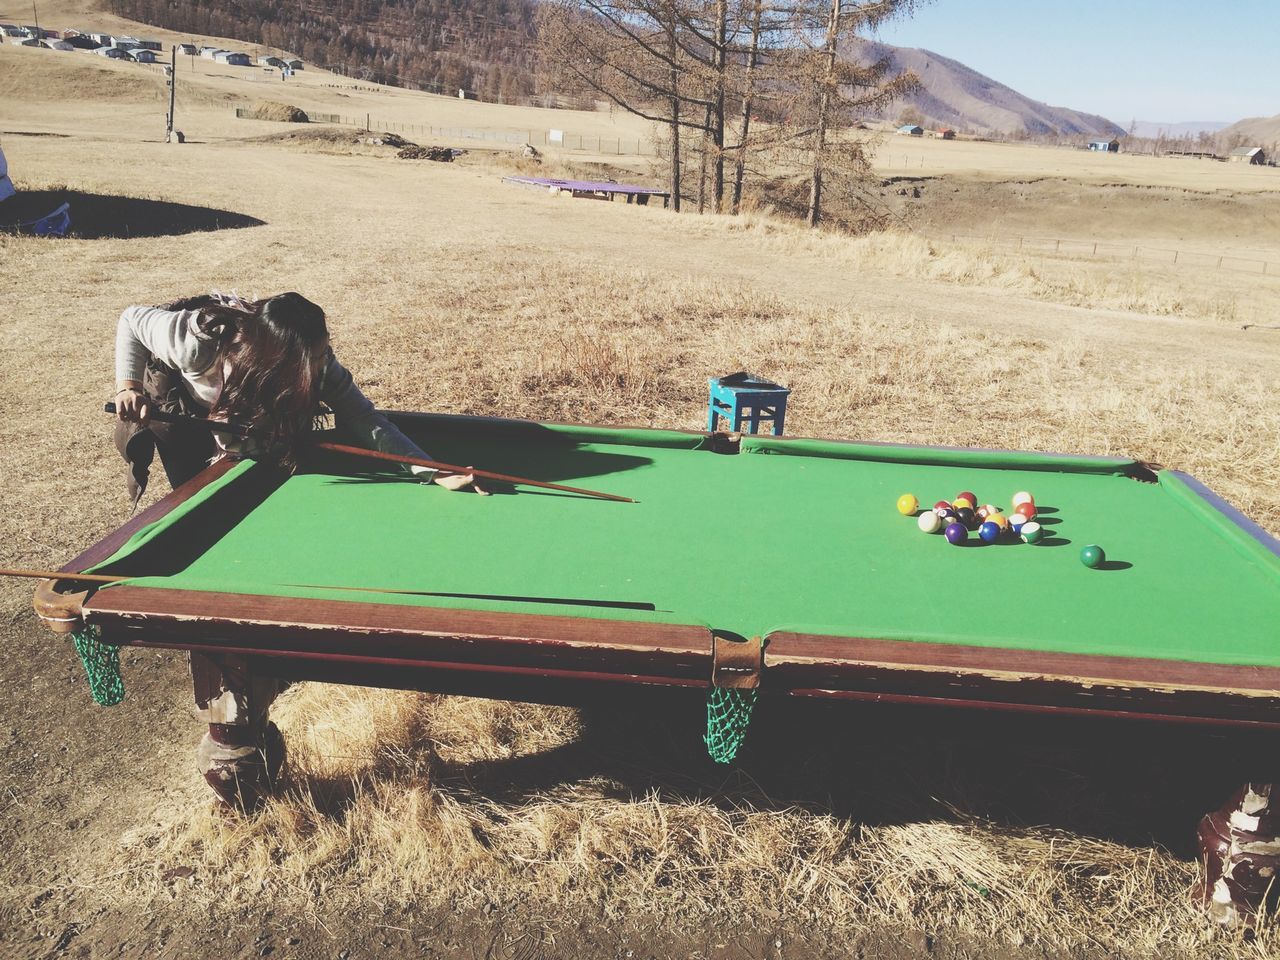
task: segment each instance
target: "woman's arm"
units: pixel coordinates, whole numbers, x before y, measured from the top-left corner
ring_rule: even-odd
[[[385,417],[376,411],[372,403],[355,384],[351,373],[335,358],[331,357],[324,371],[319,398],[334,412],[337,430],[361,446],[395,454],[423,459],[433,459],[416,445]],[[434,482],[451,490],[459,490],[473,487],[477,493],[486,493],[474,481],[474,477],[469,474],[454,474],[442,475],[429,468],[410,466],[409,470],[425,482]]]
[[[355,384],[351,373],[335,358],[331,358],[324,371],[320,399],[334,412],[336,429],[347,438],[364,447],[394,454],[427,459],[431,458],[374,408],[372,403]],[[422,479],[429,482],[435,477],[436,471],[420,467],[408,468]]]
[[[153,357],[161,362],[182,372],[201,373],[216,360],[217,342],[201,331],[198,325],[199,312],[193,310],[173,311],[144,306],[132,306],[123,311],[118,322],[116,341],[117,410],[119,419],[146,423],[150,413],[143,391],[143,377],[148,360]]]
[[[217,341],[200,330],[198,324],[199,312],[194,310],[172,311],[146,306],[132,306],[123,311],[118,322],[116,345],[116,372],[118,385],[135,384],[140,386],[147,361],[151,357],[183,373],[203,373],[214,362],[217,352]]]

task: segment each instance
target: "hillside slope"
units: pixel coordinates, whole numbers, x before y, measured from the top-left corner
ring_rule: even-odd
[[[1119,136],[1125,134],[1123,128],[1103,117],[1063,107],[1055,107],[1034,100],[957,61],[923,49],[908,48],[873,42],[861,42],[848,53],[865,63],[888,57],[894,74],[910,70],[920,78],[923,89],[915,95],[895,101],[885,115],[895,119],[912,107],[928,126],[948,126],[958,130],[984,134],[1077,135]]]
[[[163,0],[111,0],[111,11],[130,19],[197,36],[220,36],[281,49],[333,71],[372,82],[405,85],[452,94],[461,87],[489,101],[515,102],[534,90],[534,30],[535,0],[418,0],[410,4],[389,0],[348,0],[339,4],[314,3],[309,0],[199,0],[178,4]]]
[[[1217,136],[1222,143],[1233,143],[1238,139],[1241,145],[1256,146],[1269,146],[1280,142],[1280,114],[1270,117],[1245,118],[1223,129]]]

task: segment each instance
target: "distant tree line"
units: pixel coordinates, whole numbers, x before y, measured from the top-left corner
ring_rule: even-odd
[[[110,0],[110,10],[117,15],[195,36],[219,36],[281,49],[321,67],[372,82],[429,89],[449,93],[462,89],[476,94],[480,99],[515,103],[536,92],[536,0],[281,0]]]
[[[543,0],[538,10],[541,49],[546,73],[560,88],[591,94],[659,125],[665,134],[670,188],[677,210],[683,194],[690,194],[699,211],[740,212],[747,178],[762,170],[791,181],[793,206],[811,226],[828,219],[864,226],[877,215],[868,206],[871,177],[867,138],[849,134],[861,115],[878,112],[919,85],[913,74],[891,75],[888,59],[866,64],[842,55],[857,37],[914,8],[916,0]]]

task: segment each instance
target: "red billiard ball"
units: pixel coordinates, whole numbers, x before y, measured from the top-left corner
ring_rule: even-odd
[[[944,511],[952,508],[952,504],[949,501],[941,500],[934,504],[933,509],[940,514]]]
[[[963,491],[956,496],[956,500],[968,499],[970,508],[976,508],[978,505],[976,494],[970,491]]]
[[[1035,504],[1030,501],[1024,501],[1017,506],[1014,512],[1023,516],[1028,520],[1034,519],[1037,515],[1037,510]]]

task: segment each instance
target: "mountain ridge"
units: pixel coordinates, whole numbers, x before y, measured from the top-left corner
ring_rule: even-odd
[[[915,110],[925,125],[981,134],[1087,136],[1123,136],[1126,130],[1107,118],[1066,107],[1056,107],[1033,99],[952,58],[921,48],[899,47],[877,41],[861,40],[847,53],[862,63],[888,58],[892,73],[910,69],[921,79],[922,91],[896,101],[885,114],[886,118],[898,118]]]
[[[1241,119],[1220,131],[1218,135],[1223,143],[1234,143],[1238,141],[1240,146],[1268,146],[1271,153],[1275,152],[1275,145],[1280,142],[1280,114],[1269,117],[1254,117]]]

